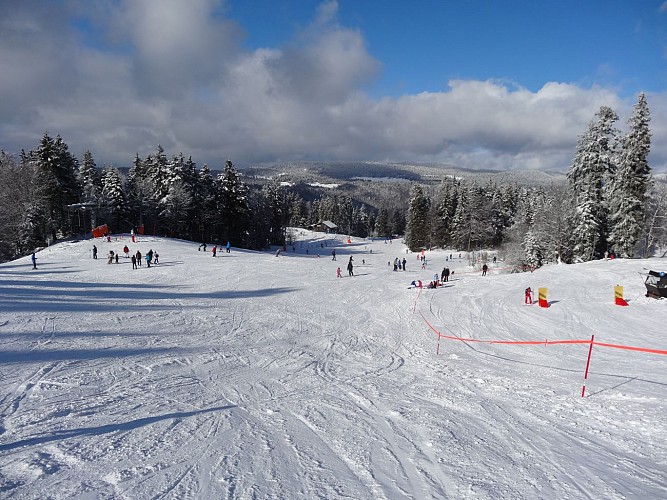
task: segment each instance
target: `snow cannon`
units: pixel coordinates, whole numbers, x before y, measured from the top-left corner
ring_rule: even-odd
[[[649,297],[659,299],[667,297],[667,273],[664,271],[657,271],[649,270],[644,283],[647,290],[646,297]]]

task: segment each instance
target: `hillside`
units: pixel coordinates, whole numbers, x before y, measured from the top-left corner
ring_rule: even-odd
[[[541,186],[565,183],[565,177],[563,173],[534,170],[508,170],[504,171],[463,169],[450,165],[407,163],[371,162],[304,162],[279,163],[270,165],[254,165],[242,169],[247,177],[274,178],[285,179],[292,182],[313,182],[328,183],[353,182],[361,180],[375,180],[379,182],[418,182],[424,184],[439,184],[443,179],[452,177],[473,180],[483,183],[490,181],[515,183],[527,186]]]
[[[643,268],[667,270],[667,259],[597,261],[584,264],[548,266],[533,273],[504,274],[502,261],[491,265],[487,277],[469,265],[468,255],[444,251],[428,252],[426,270],[401,243],[338,238],[302,231],[298,242],[282,254],[234,249],[215,258],[192,242],[146,237],[134,245],[126,238],[111,243],[86,241],[60,243],[37,253],[38,270],[32,270],[28,257],[0,265],[0,496],[11,498],[369,498],[665,498],[667,494],[667,355],[594,345],[585,396],[580,393],[590,344],[547,344],[543,341],[594,339],[602,343],[666,350],[667,302],[644,298]],[[132,252],[154,250],[160,254],[160,265],[133,270],[128,258],[108,265],[104,255],[127,244]],[[435,290],[408,288],[413,279],[428,281],[447,264],[454,272],[448,285]],[[549,308],[523,304],[524,288],[548,287]],[[614,306],[613,286],[623,284],[629,307]],[[407,271],[394,272],[387,262],[406,257]],[[540,342],[533,344],[497,344],[490,340]],[[352,255],[355,277],[349,277],[345,267]],[[91,259],[92,243],[99,247],[100,260]],[[439,339],[436,332],[468,341]],[[341,266],[344,278],[336,278],[336,266]]]

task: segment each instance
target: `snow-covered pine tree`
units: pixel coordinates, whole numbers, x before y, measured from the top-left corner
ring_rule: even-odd
[[[401,235],[405,233],[407,223],[404,211],[398,208],[393,211],[391,218],[391,234]]]
[[[34,248],[34,241],[23,241],[21,235],[31,235],[32,231],[23,231],[28,223],[30,211],[34,201],[34,185],[35,167],[30,161],[18,163],[15,157],[0,150],[0,262],[12,259]]]
[[[579,138],[572,164],[567,174],[573,198],[575,209],[573,220],[573,239],[576,243],[573,252],[575,259],[586,261],[601,256],[608,248],[608,209],[605,198],[605,189],[608,189],[610,177],[614,174],[618,143],[618,131],[612,126],[619,116],[609,107],[602,106],[596,115],[597,119],[591,122],[587,131]]]
[[[391,235],[391,230],[389,218],[389,213],[386,207],[382,207],[379,212],[378,216],[375,223],[375,232],[376,236],[381,237],[387,237]]]
[[[31,153],[31,158],[36,164],[38,171],[38,193],[37,202],[42,204],[38,211],[44,215],[43,223],[52,241],[56,240],[59,235],[64,235],[70,233],[67,205],[77,203],[79,196],[76,175],[78,168],[78,162],[75,157],[70,154],[67,146],[59,135],[54,139],[45,133],[37,149]]]
[[[345,232],[349,235],[353,234],[353,230],[355,223],[355,208],[351,198],[346,195],[339,197],[339,201],[337,204],[338,208],[339,220],[335,221],[339,226],[341,232]]]
[[[633,113],[628,122],[629,130],[622,140],[622,149],[619,156],[618,167],[613,180],[609,203],[611,213],[612,227],[610,238],[616,250],[624,257],[633,257],[638,243],[644,230],[647,196],[652,182],[651,175],[651,169],[647,159],[650,151],[651,135],[649,127],[650,115],[645,95],[641,93],[635,106]]]
[[[219,236],[221,242],[231,241],[234,246],[243,246],[245,242],[245,232],[249,217],[248,190],[247,186],[241,181],[239,172],[233,166],[231,161],[227,160],[223,171],[218,177],[217,182],[217,186],[219,205],[219,216],[221,217],[222,225],[221,232]]]
[[[202,242],[212,241],[214,236],[218,233],[219,216],[217,211],[216,190],[216,184],[210,169],[205,163],[197,174],[198,178],[197,185],[197,189],[194,201],[196,217],[195,216],[196,224],[197,238]]]
[[[367,237],[370,233],[370,217],[368,213],[364,204],[359,207],[355,207],[353,217],[353,223],[352,234],[363,238]]]
[[[416,184],[412,187],[408,211],[407,226],[405,237],[405,241],[408,247],[412,251],[419,251],[421,248],[431,243],[428,240],[430,234],[429,217],[430,201],[425,195],[423,189],[420,185]]]
[[[149,230],[156,234],[160,231],[166,228],[167,225],[162,214],[164,205],[166,203],[170,185],[174,180],[175,175],[172,168],[170,168],[169,162],[162,146],[158,144],[155,154],[151,154],[145,159],[144,164],[147,176],[150,181],[152,190],[150,199],[152,220],[148,221]]]
[[[267,184],[263,189],[262,193],[265,199],[265,212],[262,217],[267,221],[268,245],[283,245],[285,242],[285,237],[286,219],[288,215],[288,209],[285,194],[276,181]]]
[[[646,256],[650,255],[658,247],[667,248],[667,180],[656,180],[653,185],[647,203],[646,217],[644,225],[644,233],[642,236],[642,254]]]
[[[459,249],[469,249],[470,235],[470,216],[468,199],[468,190],[461,187],[458,192],[456,208],[452,221],[451,228],[451,243],[454,248]]]
[[[151,180],[149,177],[145,162],[136,155],[133,164],[129,171],[126,186],[128,205],[130,212],[129,219],[134,225],[139,226],[148,224],[155,219],[155,208],[152,199],[153,189]]]
[[[100,198],[101,204],[108,209],[107,223],[111,232],[122,232],[128,229],[127,215],[128,210],[124,187],[124,180],[118,169],[112,166],[104,166],[101,177],[101,193]]]
[[[100,176],[91,152],[87,149],[83,155],[83,159],[79,166],[77,177],[79,183],[81,196],[80,197],[80,202],[97,203],[99,197],[101,184],[100,181]]]
[[[451,178],[446,178],[442,183],[439,190],[437,200],[434,207],[435,212],[432,223],[433,229],[433,245],[440,247],[444,247],[450,245],[453,219],[456,212],[457,200],[457,182]]]
[[[531,228],[525,234],[522,244],[524,252],[524,262],[531,268],[538,268],[542,266],[542,262],[544,258],[544,249],[543,244],[539,237],[536,236]]]
[[[292,204],[290,210],[290,220],[289,224],[293,227],[299,227],[304,228],[308,226],[308,208],[306,202],[299,196],[295,196],[292,200]]]

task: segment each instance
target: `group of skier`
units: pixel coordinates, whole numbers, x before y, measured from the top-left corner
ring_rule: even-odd
[[[125,254],[125,258],[130,258],[133,269],[137,269],[142,266],[142,255],[139,250],[134,254],[130,256],[130,250],[126,244],[123,249],[123,253]],[[159,264],[159,254],[150,249],[143,258],[146,262],[147,267],[151,268],[151,264]],[[107,259],[107,264],[119,263],[119,253],[112,250],[110,250]],[[92,252],[93,259],[97,259],[98,250],[95,244],[93,245]]]
[[[449,282],[450,270],[448,267],[444,267],[441,273],[441,278],[440,278],[442,282]]]
[[[351,277],[355,276],[354,275],[354,271],[353,256],[350,256],[347,266],[348,274]],[[342,272],[340,267],[337,267],[336,274],[337,278],[342,278]],[[335,252],[334,254],[334,259],[331,260],[335,260]]]
[[[212,249],[212,256],[215,257],[217,256],[218,246],[214,245]],[[231,243],[228,241],[226,245],[226,253],[231,253]],[[200,251],[203,246],[203,251],[206,251],[206,244],[202,243],[199,248]]]
[[[406,265],[407,261],[404,257],[401,261],[399,258],[395,258],[393,264],[393,271],[403,270],[404,272],[406,269]]]

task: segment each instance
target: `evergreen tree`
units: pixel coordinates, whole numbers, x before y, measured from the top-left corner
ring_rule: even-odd
[[[446,179],[441,185],[437,200],[434,207],[435,211],[432,223],[433,227],[433,245],[440,247],[445,247],[451,244],[451,235],[453,223],[453,219],[456,212],[457,200],[457,182],[451,179]]]
[[[35,231],[27,230],[32,216],[31,208],[34,204],[34,185],[35,169],[33,164],[28,161],[19,163],[14,157],[0,150],[0,262],[12,259],[27,252],[37,246],[38,242],[31,239]]]
[[[107,221],[111,232],[123,232],[129,225],[127,218],[127,203],[124,188],[124,182],[119,170],[111,166],[105,166],[102,172],[101,181],[102,186],[100,199],[102,203],[108,210],[108,217]]]
[[[159,230],[168,229],[165,217],[164,205],[168,202],[167,198],[170,186],[175,180],[173,169],[170,166],[162,145],[158,145],[155,154],[151,154],[145,159],[144,164],[146,175],[150,185],[151,191],[149,200],[150,208],[148,212],[151,218],[147,221],[148,229],[154,234],[158,234]]]
[[[261,249],[269,246],[272,235],[270,220],[270,211],[265,191],[261,190],[258,190],[248,193],[249,220],[247,229],[246,244],[249,248]]]
[[[83,160],[78,168],[77,178],[81,195],[80,201],[82,202],[97,203],[99,197],[101,184],[99,173],[92,155],[90,151],[84,151]]]
[[[238,172],[233,166],[232,162],[227,159],[223,173],[219,175],[217,185],[219,205],[219,210],[222,220],[222,226],[220,236],[220,242],[232,241],[236,246],[243,246],[246,238],[245,232],[249,219],[248,188],[241,180]]]
[[[212,241],[218,230],[217,226],[219,218],[217,210],[216,193],[216,186],[215,181],[209,168],[205,163],[198,173],[197,188],[194,200],[195,211],[196,215],[196,225],[197,237],[201,242]]]
[[[308,207],[305,200],[296,194],[292,202],[290,213],[290,220],[289,224],[293,227],[297,227],[304,228],[308,226]]]
[[[268,242],[269,245],[285,245],[285,236],[286,222],[289,216],[287,200],[279,186],[275,181],[265,186],[263,191],[265,210],[265,218],[267,222]]]
[[[635,106],[633,114],[629,120],[629,131],[622,141],[622,149],[619,159],[617,172],[614,177],[613,188],[611,192],[610,207],[613,226],[610,239],[623,257],[630,257],[634,256],[637,244],[643,233],[646,214],[647,195],[651,185],[651,169],[647,160],[650,150],[651,135],[649,127],[650,115],[645,95],[641,93]]]
[[[389,211],[384,207],[380,209],[379,214],[376,220],[375,227],[375,232],[378,237],[387,237],[391,235],[391,228],[389,218]]]
[[[399,209],[395,209],[391,218],[391,228],[390,236],[394,234],[401,235],[405,233],[407,221],[405,215],[403,211]]]
[[[126,185],[128,206],[130,211],[129,218],[132,223],[137,226],[146,225],[156,217],[155,208],[152,202],[152,182],[149,177],[145,162],[140,159],[136,154],[133,164],[129,171]]]
[[[568,173],[568,177],[576,209],[573,218],[573,239],[576,243],[573,250],[575,258],[582,260],[590,260],[603,254],[608,246],[608,207],[606,203],[605,191],[609,191],[609,183],[615,172],[618,149],[618,132],[612,127],[618,116],[610,107],[602,106],[596,115],[597,119],[590,124],[588,131],[579,138],[573,162]]]
[[[429,245],[430,228],[428,218],[430,206],[430,202],[420,185],[415,184],[412,189],[408,212],[407,229],[405,236],[405,241],[408,247],[412,251],[417,251],[424,247]]]
[[[479,187],[474,181],[466,186],[461,186],[457,203],[451,226],[452,244],[458,249],[471,250],[491,245],[495,234],[493,219],[492,200],[486,190]]]
[[[78,183],[76,177],[79,162],[69,153],[67,145],[58,135],[55,140],[45,133],[40,142],[39,146],[31,155],[38,169],[38,185],[39,193],[36,199],[41,205],[34,213],[40,212],[42,219],[41,224],[52,241],[56,240],[59,235],[65,235],[70,233],[68,212],[67,205],[76,203],[78,199]]]
[[[534,233],[530,228],[525,235],[522,243],[525,257],[524,263],[531,268],[538,268],[542,266],[542,261],[544,257],[544,251],[543,242]]]

